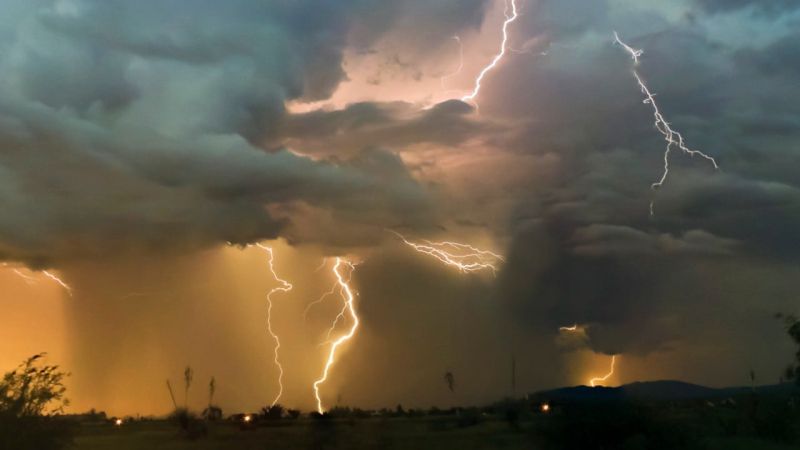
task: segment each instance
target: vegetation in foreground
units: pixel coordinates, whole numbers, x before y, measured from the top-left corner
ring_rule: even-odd
[[[510,399],[480,408],[420,409],[405,410],[402,406],[377,411],[337,407],[324,414],[312,413],[306,416],[296,410],[286,410],[280,405],[265,407],[255,414],[233,414],[224,419],[221,408],[212,402],[217,385],[213,377],[209,385],[209,404],[199,416],[186,407],[194,372],[187,366],[184,376],[184,406],[178,406],[171,384],[167,385],[176,410],[165,419],[110,419],[94,410],[82,415],[63,415],[63,409],[68,403],[62,381],[69,375],[42,362],[43,355],[36,355],[5,375],[0,383],[0,450],[121,449],[295,449],[299,448],[320,449],[438,449],[523,448],[552,449],[570,448],[593,449],[795,449],[800,443],[800,395],[795,391],[759,391],[754,388],[722,398],[661,401],[595,402],[553,397],[551,392],[536,394],[525,399]],[[800,346],[800,323],[794,316],[786,319],[788,335]],[[800,386],[800,353],[786,374]],[[449,390],[454,390],[454,376],[448,371],[445,381]]]

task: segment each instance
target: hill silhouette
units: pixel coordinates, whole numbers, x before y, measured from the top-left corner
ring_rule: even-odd
[[[713,400],[731,397],[736,397],[753,393],[753,387],[711,388],[686,382],[670,380],[636,382],[616,387],[596,387],[584,386],[566,387],[539,392],[529,395],[530,399],[546,401],[558,401],[568,403],[604,403],[649,402],[699,400]],[[800,390],[794,383],[784,383],[773,385],[759,386],[755,387],[755,393],[778,395],[799,394]]]

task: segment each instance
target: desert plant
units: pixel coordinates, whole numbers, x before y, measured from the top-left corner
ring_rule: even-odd
[[[223,413],[222,409],[216,405],[210,405],[205,409],[203,410],[202,417],[209,421],[217,421],[222,419]]]
[[[453,373],[449,370],[447,370],[444,377],[445,382],[451,393],[454,393],[454,388],[455,382]]]
[[[179,409],[178,408],[174,395],[171,385],[170,381],[171,380],[167,379],[166,382],[168,389],[169,392],[174,405],[175,410]]]
[[[301,414],[302,414],[300,410],[294,409],[288,409],[286,412],[291,419],[296,419],[300,418]]]
[[[206,420],[213,421],[220,420],[222,417],[222,409],[218,406],[213,404],[213,397],[215,393],[216,389],[216,382],[213,376],[212,377],[209,384],[209,400],[208,407],[203,411],[202,415]]]
[[[213,397],[215,393],[216,389],[216,384],[215,379],[212,375],[209,385],[209,404],[210,406],[213,402]]]
[[[193,380],[193,370],[190,365],[187,365],[184,373],[185,389],[185,406],[188,407],[188,392],[190,387]]]
[[[206,435],[207,433],[207,426],[205,422],[197,417],[194,413],[190,412],[187,408],[176,408],[168,417],[168,421],[177,427],[182,436],[188,439],[193,440]]]

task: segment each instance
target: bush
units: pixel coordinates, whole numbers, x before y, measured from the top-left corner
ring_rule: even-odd
[[[4,375],[0,385],[0,450],[8,450],[48,449],[57,450],[71,446],[75,423],[57,416],[69,402],[64,396],[66,389],[61,381],[69,375],[58,370],[58,366],[39,365],[45,354],[38,354],[26,360],[15,370]]]
[[[754,415],[753,420],[753,425],[756,436],[774,441],[789,443],[797,442],[797,416],[785,401],[775,400],[764,403]]]
[[[168,421],[174,425],[179,429],[179,433],[185,438],[190,440],[194,440],[204,436],[207,434],[207,424],[186,408],[176,408],[168,417]]]
[[[260,417],[265,420],[279,420],[283,416],[284,408],[281,404],[276,404],[271,406],[261,408]]]

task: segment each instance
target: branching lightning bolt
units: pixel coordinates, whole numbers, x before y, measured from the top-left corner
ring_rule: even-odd
[[[283,388],[282,379],[284,371],[279,359],[279,349],[281,345],[278,335],[273,331],[271,322],[273,301],[271,297],[276,291],[289,292],[293,287],[290,283],[278,277],[275,271],[273,263],[274,259],[274,254],[272,248],[259,244],[255,244],[260,248],[269,252],[269,267],[273,277],[282,285],[272,289],[267,296],[268,304],[267,323],[269,332],[276,342],[276,346],[274,350],[274,363],[278,366],[279,370],[278,385],[279,383],[279,392],[271,405],[274,406],[282,395]]]
[[[506,19],[504,22],[502,29],[503,36],[500,53],[496,55],[492,62],[481,71],[475,82],[475,87],[471,93],[462,97],[461,101],[469,101],[478,106],[474,99],[479,93],[481,86],[481,82],[486,74],[494,68],[503,57],[505,54],[507,49],[506,47],[508,39],[508,26],[517,19],[519,15],[517,11],[516,0],[511,0],[511,14],[509,15],[507,3],[504,13]]]
[[[337,257],[333,272],[337,280],[337,285],[341,287],[342,295],[345,301],[345,308],[338,318],[343,315],[345,310],[350,314],[353,320],[353,324],[349,332],[330,344],[332,344],[322,378],[314,383],[315,396],[317,400],[318,412],[323,414],[324,410],[319,394],[319,386],[327,380],[328,373],[334,361],[337,348],[343,343],[352,338],[359,324],[359,320],[354,307],[354,295],[352,290],[349,285],[349,278],[347,282],[339,271],[339,267],[343,264],[349,266],[351,275],[355,268],[354,264],[343,260]]]
[[[305,322],[306,318],[306,317],[309,311],[313,306],[322,302],[328,295],[332,295],[335,291],[338,286],[338,282],[334,284],[334,285],[330,291],[324,294],[317,300],[309,304],[305,310],[303,316]],[[341,287],[340,290],[341,292]]]
[[[598,378],[594,378],[590,380],[590,385],[595,388],[595,382],[600,381],[604,381],[614,374],[614,370],[616,357],[618,355],[612,355],[611,366],[610,372],[603,377]]]
[[[664,137],[667,142],[666,149],[664,155],[664,171],[660,180],[651,186],[655,189],[662,186],[668,175],[669,171],[669,154],[673,145],[676,146],[684,152],[692,156],[698,155],[706,159],[712,163],[715,169],[719,169],[716,160],[712,157],[702,152],[690,149],[686,147],[682,135],[672,129],[661,113],[654,99],[655,95],[650,91],[634,68],[633,74],[646,98],[643,102],[652,106],[654,111],[655,123],[656,128]],[[637,50],[632,48],[620,40],[618,34],[614,31],[615,42],[621,45],[631,56],[634,61],[634,67],[638,65],[639,61],[639,57],[643,54],[643,50]],[[653,215],[653,201],[651,200],[650,208],[651,216]]]
[[[386,230],[396,235],[402,239],[404,243],[413,248],[417,251],[434,257],[446,265],[454,266],[464,273],[475,272],[486,269],[491,269],[494,275],[497,272],[499,264],[505,261],[504,257],[489,251],[480,250],[470,245],[447,241],[435,243],[430,241],[424,240],[425,244],[420,244],[408,241],[404,236],[392,230]]]

